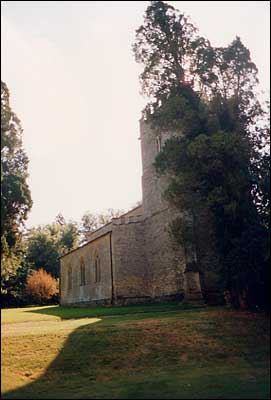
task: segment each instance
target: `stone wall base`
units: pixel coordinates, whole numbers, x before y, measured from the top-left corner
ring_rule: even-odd
[[[158,303],[174,301],[182,301],[185,295],[181,294],[174,294],[172,295],[167,295],[156,297],[147,296],[137,297],[119,297],[115,300],[114,305],[118,306],[122,306],[136,304],[141,304]]]
[[[184,275],[184,290],[185,292],[184,299],[186,302],[195,303],[204,303],[201,288],[200,280],[199,276],[199,272],[190,271],[186,271]]]
[[[88,307],[105,306],[112,305],[111,303],[111,299],[100,299],[102,300],[97,300],[81,302],[69,303],[61,304],[61,306],[66,307]]]
[[[66,307],[85,307],[108,306],[124,306],[136,304],[141,304],[158,303],[174,301],[181,301],[185,298],[183,293],[179,293],[177,294],[160,296],[158,297],[145,296],[139,297],[117,297],[112,305],[111,299],[93,300],[94,301],[81,302],[69,303],[61,304],[61,306]]]

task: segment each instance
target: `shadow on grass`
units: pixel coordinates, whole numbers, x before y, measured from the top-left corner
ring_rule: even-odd
[[[95,352],[101,352],[106,344],[102,339],[91,330],[93,323],[78,328],[70,334],[56,358],[51,362],[41,377],[38,378],[33,382],[14,390],[9,391],[2,394],[2,398],[26,399],[67,398],[72,398],[69,396],[76,396],[82,387],[87,388],[90,386],[91,380],[95,379],[91,366],[94,354],[89,349],[95,347]],[[85,398],[91,398],[91,393]],[[93,324],[97,324],[98,321]]]

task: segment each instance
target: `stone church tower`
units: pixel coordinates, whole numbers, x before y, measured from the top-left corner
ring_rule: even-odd
[[[170,138],[171,134],[167,132],[161,132],[158,136],[142,118],[140,124],[140,131],[142,162],[142,167],[143,171],[142,178],[143,208],[143,212],[145,219],[145,234],[147,246],[147,258],[153,274],[152,288],[154,296],[165,295],[165,287],[171,293],[176,293],[175,296],[182,295],[188,301],[194,300],[198,301],[202,299],[199,272],[189,271],[186,265],[196,258],[195,250],[191,249],[182,249],[179,244],[175,243],[169,232],[169,225],[172,220],[179,216],[179,212],[164,199],[163,194],[168,184],[168,179],[164,176],[158,177],[153,164],[156,156],[163,146],[166,140]]]
[[[168,228],[170,223],[178,214],[162,197],[167,184],[167,177],[158,177],[153,164],[156,156],[162,147],[169,134],[164,133],[157,136],[147,123],[140,120],[140,132],[142,163],[142,189],[143,197],[142,205],[117,218],[113,218],[111,222],[90,234],[88,243],[68,253],[60,258],[60,301],[62,305],[130,304],[175,299],[202,300],[199,273],[187,270],[187,266],[191,257],[191,253],[177,245],[170,236]]]
[[[174,246],[168,232],[168,225],[173,217],[172,212],[162,195],[166,187],[166,181],[165,177],[158,177],[153,164],[156,156],[161,149],[166,138],[166,135],[157,136],[147,123],[141,119],[140,124],[141,156],[142,156],[142,200],[145,229],[146,256],[148,266],[150,273],[150,281],[151,295],[153,298],[160,297],[183,297],[184,285],[184,279],[183,272],[185,269],[185,262],[183,250]]]

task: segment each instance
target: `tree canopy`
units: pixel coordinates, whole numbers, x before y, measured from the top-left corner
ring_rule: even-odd
[[[157,172],[168,176],[170,182],[165,195],[184,215],[191,215],[198,223],[202,223],[199,217],[203,203],[211,216],[221,268],[219,272],[224,289],[229,290],[235,303],[240,305],[241,298],[247,303],[264,303],[263,296],[259,295],[266,291],[268,248],[268,229],[267,218],[269,214],[268,153],[268,135],[269,131],[265,112],[257,97],[258,71],[241,39],[237,37],[226,47],[213,47],[209,41],[199,35],[196,28],[185,15],[163,1],[152,1],[145,13],[144,22],[137,30],[133,49],[136,61],[143,64],[144,69],[140,77],[142,90],[150,99],[143,113],[144,117],[152,126],[155,132],[161,133],[170,131],[175,134],[165,144],[155,161]],[[182,217],[172,224],[172,232],[182,245],[186,246],[187,241],[195,242],[195,248],[200,249],[195,230],[191,229],[191,219]]]
[[[54,277],[59,277],[59,262],[58,258],[73,249],[78,247],[80,238],[79,230],[77,224],[74,222],[65,222],[62,224],[55,222],[54,223],[36,228],[32,228],[28,233],[25,239],[26,241],[26,250],[25,257],[28,268],[36,270],[42,268]]]
[[[10,105],[10,94],[7,85],[1,81],[1,245],[2,277],[2,282],[8,279],[11,274],[20,266],[20,247],[22,231],[25,221],[32,206],[32,202],[30,190],[27,182],[28,172],[28,159],[22,144],[22,134],[23,130],[19,119],[13,111]]]

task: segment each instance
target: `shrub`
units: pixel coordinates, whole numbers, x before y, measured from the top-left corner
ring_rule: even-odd
[[[58,293],[58,283],[56,279],[55,279],[48,273],[43,269],[39,269],[38,271],[34,271],[27,277],[26,288],[26,293],[32,296],[34,302],[36,302],[39,304],[43,304],[47,302],[54,296]]]

